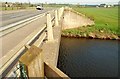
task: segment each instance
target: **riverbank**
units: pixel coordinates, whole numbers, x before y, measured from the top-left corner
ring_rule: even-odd
[[[74,10],[72,9],[67,9],[65,10],[70,11],[74,13],[75,13],[83,18],[89,18],[87,19],[95,22],[91,24],[87,21],[82,21],[84,20],[77,21],[83,23],[82,26],[77,27],[73,26],[71,30],[71,28],[69,28],[69,26],[64,25],[65,22],[63,18],[63,28],[67,28],[65,29],[63,29],[62,34],[63,37],[69,37],[82,38],[80,37],[85,38],[100,39],[107,39],[116,40],[120,40],[120,32],[118,30],[118,16],[117,18],[118,14],[117,16],[116,13],[110,11],[117,11],[116,8],[107,8],[109,9],[105,8],[107,9],[100,8],[102,9],[92,8],[87,8],[87,11],[85,7],[85,9],[81,8],[75,8]],[[72,19],[71,22],[69,20],[68,24],[71,24],[72,23]],[[83,14],[81,14],[82,10],[80,9],[83,9],[84,13],[83,11]],[[86,14],[84,16],[85,11],[86,10]],[[68,17],[72,17],[70,16],[72,15],[68,16]],[[63,17],[66,18],[66,16]],[[76,17],[77,19],[79,18],[77,17]],[[83,25],[84,24],[85,24],[87,25]],[[100,12],[97,12],[98,11]]]
[[[88,34],[89,33],[82,33],[82,32],[79,34],[74,34],[73,32],[73,34],[70,32],[67,33],[63,32],[62,33],[62,37],[75,38],[84,38],[95,39],[99,39],[112,40],[120,40],[120,36],[119,38],[118,36],[113,34],[109,34],[99,33],[100,34],[92,33],[92,32]]]

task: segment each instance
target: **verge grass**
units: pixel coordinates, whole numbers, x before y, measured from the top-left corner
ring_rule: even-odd
[[[4,8],[6,7],[0,7],[0,10],[5,11],[17,10],[28,9],[35,9],[37,7],[10,7]]]

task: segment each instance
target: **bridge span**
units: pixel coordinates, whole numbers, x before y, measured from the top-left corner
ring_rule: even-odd
[[[5,78],[12,77],[16,78],[20,77],[24,79],[33,78],[31,77],[43,78],[47,79],[55,77],[62,78],[70,79],[69,78],[69,77],[57,68],[57,64],[59,51],[59,47],[61,36],[61,26],[62,18],[64,10],[63,6],[62,8],[61,8],[44,13],[39,16],[40,17],[44,17],[47,19],[41,19],[43,20],[37,19],[38,23],[39,21],[43,21],[43,25],[42,23],[39,28],[39,25],[38,28],[35,30],[22,41],[15,47],[10,51],[4,55],[0,59],[0,78]],[[10,28],[3,30],[3,33],[5,30],[5,33],[9,31]],[[15,28],[12,28],[12,30],[15,30]],[[28,24],[29,26],[29,23]]]

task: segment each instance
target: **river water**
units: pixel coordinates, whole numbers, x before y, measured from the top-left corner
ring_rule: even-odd
[[[68,75],[70,77],[117,77],[118,75],[118,43],[120,46],[120,41],[112,40],[107,40],[91,39],[79,38],[81,39],[72,38],[68,38],[62,37],[61,40],[59,55],[58,64],[58,68]]]

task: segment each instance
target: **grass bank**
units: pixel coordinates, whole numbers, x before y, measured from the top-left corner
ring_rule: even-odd
[[[111,39],[114,38],[119,38],[116,36],[120,36],[120,30],[118,28],[118,9],[117,7],[111,8],[82,8],[74,7],[73,9],[76,11],[81,13],[84,14],[84,15],[92,20],[94,20],[95,24],[96,25],[85,27],[80,27],[78,28],[65,30],[63,31],[63,35],[67,34],[80,35],[84,37],[87,36],[100,37],[105,38],[110,37]]]

